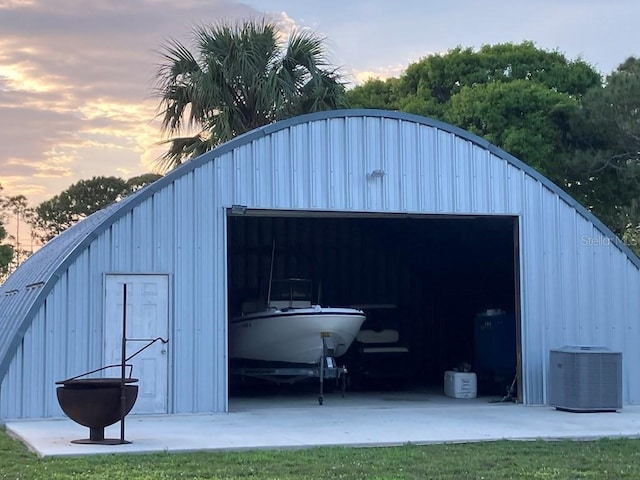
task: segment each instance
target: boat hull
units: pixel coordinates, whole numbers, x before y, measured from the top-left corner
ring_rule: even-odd
[[[362,311],[353,309],[309,307],[284,310],[276,310],[245,315],[232,320],[230,326],[229,355],[230,359],[241,359],[274,362],[281,362],[305,364],[317,364],[323,354],[323,336],[330,355],[337,358],[345,353],[353,341],[366,317]]]

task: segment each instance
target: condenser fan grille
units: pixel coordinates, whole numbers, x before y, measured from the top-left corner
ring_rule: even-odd
[[[550,351],[549,404],[561,410],[576,411],[613,411],[622,408],[622,353],[614,352],[604,347],[569,346]]]

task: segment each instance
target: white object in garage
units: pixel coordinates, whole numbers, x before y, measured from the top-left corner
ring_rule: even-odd
[[[466,372],[446,371],[444,374],[444,391],[445,395],[455,398],[475,398],[477,395],[477,381],[476,374],[472,372]]]

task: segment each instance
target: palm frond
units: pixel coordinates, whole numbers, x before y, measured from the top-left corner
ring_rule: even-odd
[[[243,22],[238,24],[224,23],[196,26],[193,31],[194,53],[175,39],[165,43],[162,58],[163,62],[157,70],[157,94],[160,99],[159,113],[164,133],[177,134],[186,126],[199,128],[201,133],[192,137],[183,136],[165,141],[170,149],[156,163],[165,170],[176,166],[188,159],[236,136],[258,127],[290,116],[308,112],[341,107],[346,104],[344,87],[339,81],[338,71],[329,69],[323,45],[324,38],[307,31],[293,33],[284,44],[275,25],[264,20]]]
[[[209,140],[201,134],[190,137],[178,137],[159,142],[160,145],[169,145],[167,152],[157,158],[154,162],[157,171],[163,174],[172,169],[177,167],[186,161],[199,155],[207,151],[211,148],[208,144]]]
[[[164,62],[158,66],[156,75],[157,85],[155,92],[160,99],[158,111],[158,116],[162,117],[162,130],[169,133],[178,133],[181,129],[187,107],[192,103],[194,91],[193,87],[194,81],[201,73],[200,66],[189,50],[177,40],[171,39],[164,44],[164,52],[160,54]],[[196,121],[192,116],[190,124]]]

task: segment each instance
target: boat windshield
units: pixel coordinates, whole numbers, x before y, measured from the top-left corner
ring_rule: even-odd
[[[310,280],[304,279],[286,279],[284,280],[273,280],[271,287],[271,301],[285,301],[290,302],[305,301],[309,302],[311,299],[311,291],[312,285]]]

